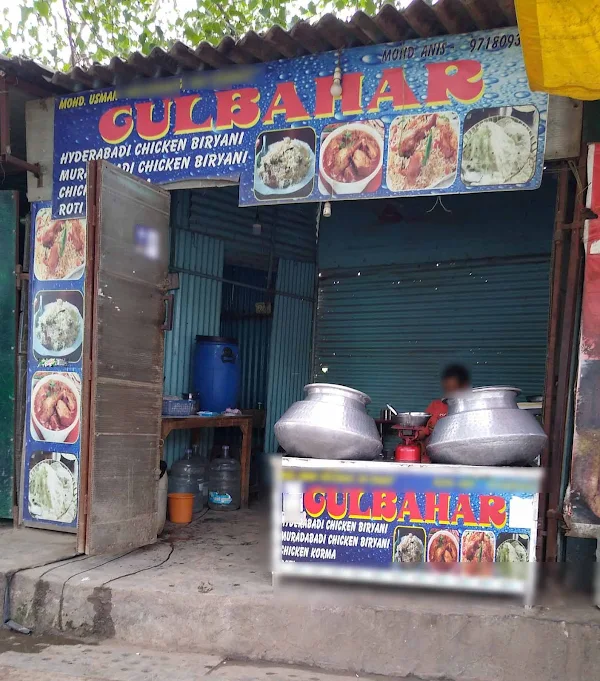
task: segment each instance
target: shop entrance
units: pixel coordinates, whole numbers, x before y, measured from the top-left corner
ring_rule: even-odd
[[[239,208],[237,186],[166,192],[137,180],[106,163],[90,166],[88,253],[84,362],[83,413],[81,486],[78,500],[80,519],[77,544],[79,552],[96,553],[131,549],[156,541],[156,476],[161,455],[170,471],[194,443],[208,462],[226,444],[241,459],[242,442],[233,429],[204,429],[197,439],[185,430],[173,432],[161,443],[161,408],[164,395],[179,398],[194,392],[193,357],[197,336],[235,338],[241,354],[239,397],[235,404],[252,422],[249,492],[256,492],[269,481],[264,455],[278,450],[272,427],[309,382],[341,383],[371,395],[370,415],[377,417],[388,402],[403,410],[422,410],[438,393],[439,373],[446,363],[459,362],[470,367],[474,384],[513,384],[523,390],[522,400],[540,412],[545,375],[550,263],[556,190],[555,174],[547,174],[540,191],[499,194],[337,202],[329,218],[319,218],[321,205],[301,204]],[[385,449],[394,449],[388,431]]]

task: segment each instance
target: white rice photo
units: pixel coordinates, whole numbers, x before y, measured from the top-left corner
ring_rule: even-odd
[[[54,460],[57,458],[62,459],[63,455],[55,454],[52,459],[46,459],[39,462],[32,467],[29,473],[29,511],[32,516],[40,520],[57,521],[68,523],[73,522],[76,516],[77,491],[75,478],[70,469],[60,460]]]
[[[39,309],[35,318],[34,339],[34,349],[37,354],[43,356],[65,356],[74,352],[81,346],[83,334],[83,321],[81,313],[75,305],[59,297],[45,305],[43,298],[45,291],[39,304],[44,307]]]
[[[261,194],[292,193],[301,189],[311,181],[314,175],[314,167],[315,163],[314,152],[306,142],[286,136],[282,139],[274,142],[258,151],[255,172],[255,190]]]
[[[477,186],[490,185],[517,184],[528,182],[534,175],[537,151],[537,120],[535,126],[535,131],[524,121],[513,115],[493,115],[478,121],[464,132],[461,171],[464,184]]]

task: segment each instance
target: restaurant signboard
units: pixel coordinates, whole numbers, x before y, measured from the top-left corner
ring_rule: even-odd
[[[534,468],[502,468],[340,461],[283,457],[274,462],[276,474],[273,523],[273,571],[280,575],[354,580],[382,584],[400,584],[440,588],[461,588],[520,594],[531,593],[534,575],[530,569],[534,561],[537,529],[537,498],[542,471]]]
[[[247,66],[232,67],[210,72],[191,72],[172,78],[56,98],[52,213],[57,219],[85,215],[86,162],[103,158],[153,183],[165,185],[198,179],[240,182],[240,205],[251,205],[538,188],[542,176],[547,112],[547,95],[529,91],[517,28],[357,48]],[[341,93],[332,88],[336,66],[341,69]]]
[[[22,522],[28,526],[75,532],[77,528],[80,480],[82,379],[82,360],[85,316],[84,298],[86,242],[86,219],[53,220],[49,202],[32,203],[29,330],[27,366],[27,391],[26,426],[20,508]]]

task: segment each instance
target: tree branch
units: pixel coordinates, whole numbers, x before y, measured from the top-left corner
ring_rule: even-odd
[[[62,0],[63,7],[67,26],[67,33],[70,51],[71,59],[71,65],[73,69],[77,65],[75,44],[74,43],[72,33],[72,26],[69,12],[67,2],[67,0]]]
[[[237,36],[237,32],[232,24],[230,19],[227,13],[221,3],[217,1],[213,2],[217,8],[221,13],[225,22],[228,27],[230,31],[232,36]]]

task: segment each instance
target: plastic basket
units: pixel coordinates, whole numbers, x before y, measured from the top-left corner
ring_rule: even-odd
[[[163,398],[162,407],[162,415],[172,417],[183,417],[192,415],[197,409],[196,401],[190,400],[172,400]]]

